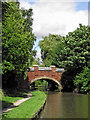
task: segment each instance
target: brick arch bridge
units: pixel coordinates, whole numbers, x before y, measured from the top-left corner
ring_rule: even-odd
[[[32,66],[34,67],[30,67],[27,73],[28,80],[30,84],[31,84],[37,80],[45,80],[51,82],[51,81],[54,82],[54,83],[59,85],[61,89],[62,87],[60,83],[61,75],[63,74],[64,70],[63,68],[55,68],[55,66],[45,67],[40,67],[37,65]]]

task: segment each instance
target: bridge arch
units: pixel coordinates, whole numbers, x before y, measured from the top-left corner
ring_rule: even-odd
[[[47,80],[47,81],[51,80],[54,81],[58,86],[62,85],[55,79],[50,77],[42,76],[43,77],[38,77],[30,81],[32,82],[29,84],[31,84],[36,81],[39,80]]]

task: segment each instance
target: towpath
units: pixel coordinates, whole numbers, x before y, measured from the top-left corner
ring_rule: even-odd
[[[27,95],[27,98],[25,98],[21,99],[16,102],[12,103],[14,104],[10,106],[10,107],[3,110],[2,113],[5,113],[13,109],[13,108],[18,106],[25,101],[31,98],[32,96],[29,92]]]

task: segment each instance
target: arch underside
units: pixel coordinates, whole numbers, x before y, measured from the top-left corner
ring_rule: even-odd
[[[30,81],[32,82],[29,84],[31,84],[36,81],[39,80],[45,80],[49,82],[49,81],[53,81],[54,82],[60,86],[60,83],[55,79],[50,77],[46,77],[42,76],[44,77],[38,77]]]

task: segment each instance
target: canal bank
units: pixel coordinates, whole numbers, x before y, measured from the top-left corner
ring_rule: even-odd
[[[31,120],[35,120],[38,119],[45,106],[46,102],[46,98],[44,103],[38,110],[32,117]]]
[[[5,112],[2,116],[2,119],[4,120],[8,118],[12,119],[15,118],[32,118],[36,116],[43,108],[43,107],[45,104],[46,98],[46,94],[44,92],[40,91],[33,91],[32,93],[31,91],[32,97],[30,99],[20,104],[18,107],[14,108],[10,111],[6,113]]]

